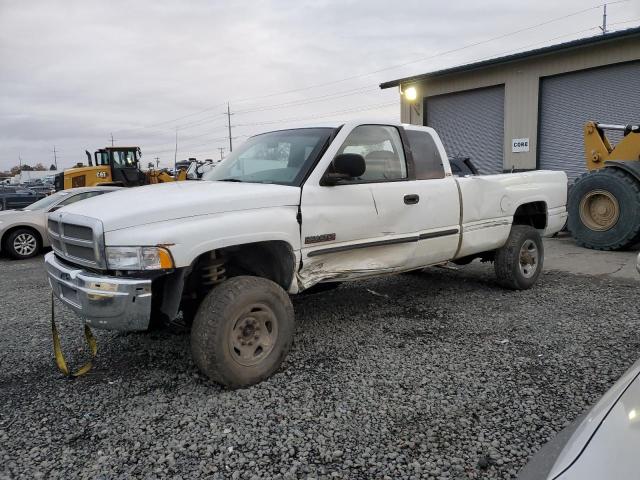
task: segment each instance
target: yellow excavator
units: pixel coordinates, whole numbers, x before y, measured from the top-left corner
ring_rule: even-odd
[[[588,248],[600,250],[617,250],[629,247],[640,241],[640,125],[612,125],[590,121],[584,125],[584,144],[586,164],[588,172],[579,177],[570,188],[568,202],[569,221],[568,228],[579,245]],[[622,131],[623,138],[614,146],[608,138],[605,131]]]
[[[108,147],[95,151],[92,159],[91,153],[87,151],[88,165],[79,164],[72,168],[66,170],[55,177],[55,184],[56,190],[61,190],[78,187],[101,185],[116,185],[128,187],[187,180],[187,169],[180,169],[174,177],[165,169],[156,169],[152,168],[143,172],[140,167],[141,152],[139,147]]]

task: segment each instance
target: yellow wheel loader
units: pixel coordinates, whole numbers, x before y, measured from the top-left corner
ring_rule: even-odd
[[[185,169],[180,169],[174,178],[166,169],[150,169],[145,172],[140,169],[140,161],[141,153],[139,147],[108,147],[95,151],[92,159],[90,152],[86,151],[89,166],[79,164],[75,167],[66,170],[55,177],[55,184],[56,190],[60,190],[78,187],[101,185],[118,185],[127,187],[186,180],[187,174]]]
[[[570,188],[568,202],[568,210],[569,214],[568,227],[577,243],[583,247],[600,250],[616,250],[631,246],[640,240],[640,125],[613,125],[594,122],[588,122],[584,127],[584,142],[587,172],[578,178]],[[607,130],[623,131],[623,138],[616,145],[612,144],[605,134]]]

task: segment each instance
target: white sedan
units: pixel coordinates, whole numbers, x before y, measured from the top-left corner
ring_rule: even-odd
[[[116,190],[122,187],[102,186],[84,187],[60,191],[47,197],[41,199],[22,209],[10,210],[0,212],[0,250],[15,259],[25,259],[37,255],[44,247],[48,247],[49,243],[46,233],[47,214],[70,204],[89,198]]]
[[[559,433],[537,453],[519,474],[518,480],[571,480],[636,479],[640,477],[640,384],[640,360],[633,365],[595,405],[594,407]]]

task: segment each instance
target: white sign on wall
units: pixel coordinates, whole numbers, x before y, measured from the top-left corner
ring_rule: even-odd
[[[529,138],[519,138],[517,139],[512,139],[512,152],[529,152]]]

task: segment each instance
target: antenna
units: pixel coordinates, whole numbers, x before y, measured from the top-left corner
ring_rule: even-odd
[[[602,26],[598,28],[602,29],[601,30],[603,35],[607,33],[607,6],[606,2],[603,6],[603,13]]]

